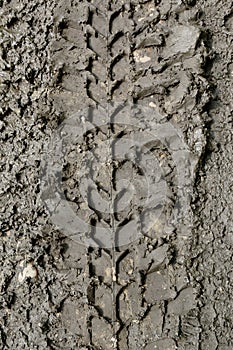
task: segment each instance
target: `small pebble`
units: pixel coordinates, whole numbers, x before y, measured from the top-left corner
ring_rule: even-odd
[[[38,274],[37,270],[32,263],[29,263],[23,270],[23,271],[19,273],[18,277],[18,281],[21,283],[23,283],[26,278],[33,278],[37,277],[37,273]],[[21,266],[23,265],[21,264],[20,264]]]
[[[150,101],[149,106],[153,108],[157,108],[156,104],[153,102],[151,102]]]
[[[0,130],[1,132],[4,126],[4,122],[0,120]]]

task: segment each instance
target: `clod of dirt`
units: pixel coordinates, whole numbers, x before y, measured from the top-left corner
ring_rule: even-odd
[[[163,54],[165,58],[169,58],[175,55],[188,53],[189,52],[195,49],[196,44],[198,39],[200,35],[200,31],[197,27],[191,26],[180,25],[175,27],[172,30],[172,34],[170,34],[166,42],[166,46],[163,52]]]

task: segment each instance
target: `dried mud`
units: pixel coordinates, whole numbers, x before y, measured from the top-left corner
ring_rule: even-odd
[[[90,1],[66,0],[30,1],[2,0],[0,8],[0,87],[1,91],[0,120],[1,147],[0,152],[1,181],[0,186],[0,346],[2,350],[86,349],[153,350],[232,350],[232,242],[232,84],[233,74],[232,51],[232,2],[209,0]],[[74,142],[64,157],[50,159],[57,136],[70,117],[74,118],[69,126],[71,132],[77,128],[76,119],[88,126],[81,134],[82,142]],[[73,233],[72,225],[62,217],[63,208],[54,210],[54,199],[61,191],[77,217],[89,224],[90,232]],[[124,160],[108,163],[108,151],[113,156],[134,137],[134,146],[144,132],[146,143],[152,157],[142,151],[136,163],[124,149]],[[109,242],[97,232],[113,232]],[[90,182],[86,182],[90,157],[91,169]],[[49,185],[47,174],[54,176],[55,182]],[[144,202],[149,187],[151,202]],[[56,226],[58,218],[63,223],[62,229]],[[140,167],[145,161],[147,175]],[[150,137],[156,129],[156,141]],[[84,166],[83,178],[78,172]],[[90,193],[85,195],[85,188],[91,188]],[[130,185],[137,189],[132,195]],[[99,114],[103,119],[103,126],[99,120]]]

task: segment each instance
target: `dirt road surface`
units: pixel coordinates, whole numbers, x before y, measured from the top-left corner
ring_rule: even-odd
[[[47,0],[0,0],[0,139],[0,346],[1,350],[108,350],[112,349],[125,350],[233,350],[232,317],[232,226],[233,207],[232,174],[232,82],[233,78],[232,39],[233,20],[232,1],[200,0],[112,0]]]

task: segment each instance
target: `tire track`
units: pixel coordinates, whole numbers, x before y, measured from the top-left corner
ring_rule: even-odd
[[[85,7],[77,2],[64,3],[57,12],[64,11],[62,19],[58,17],[58,34],[59,40],[55,42],[54,59],[56,71],[55,80],[57,87],[53,93],[55,100],[55,109],[67,116],[77,109],[81,110],[87,106],[105,106],[108,101],[121,103],[128,101],[136,102],[157,109],[174,122],[179,122],[185,134],[192,135],[193,130],[185,129],[184,124],[185,117],[193,121],[192,125],[202,134],[203,121],[198,116],[208,100],[208,95],[199,96],[199,90],[206,90],[207,84],[202,75],[206,51],[198,29],[189,23],[195,16],[189,7],[172,5],[153,1],[139,2],[135,1],[129,4],[109,3],[99,3],[85,2]],[[149,350],[156,344],[162,349],[174,348],[189,345],[190,349],[199,336],[192,330],[198,329],[196,314],[190,315],[195,308],[194,293],[185,269],[184,261],[189,238],[183,244],[174,229],[169,232],[164,232],[164,227],[156,227],[159,238],[150,237],[147,230],[139,223],[146,232],[144,237],[136,245],[110,250],[91,248],[86,250],[87,260],[90,267],[86,279],[89,314],[88,318],[89,340],[93,347],[109,348],[109,344],[117,349],[134,349],[138,346]],[[192,147],[196,152],[197,156],[201,155],[204,143],[203,139],[191,137]],[[99,266],[101,260],[106,262],[108,272],[101,270]],[[193,300],[182,312],[183,300]],[[156,323],[156,331],[147,328],[151,321]],[[81,16],[77,11],[80,7],[85,8],[85,15]],[[130,267],[128,275],[122,268],[124,264]],[[115,134],[117,130],[108,130],[108,135]],[[186,334],[190,338],[188,342],[181,337]],[[168,174],[173,172],[173,166],[169,165]],[[115,120],[108,111],[109,115],[109,122]],[[164,153],[163,157],[169,162],[169,156]],[[99,332],[104,329],[103,336],[99,338]],[[177,17],[170,15],[175,9]],[[169,182],[174,186],[172,174]],[[110,301],[112,311],[109,315]],[[93,115],[93,127],[96,122]],[[186,43],[189,37],[193,39]],[[190,10],[190,16],[186,13]]]

